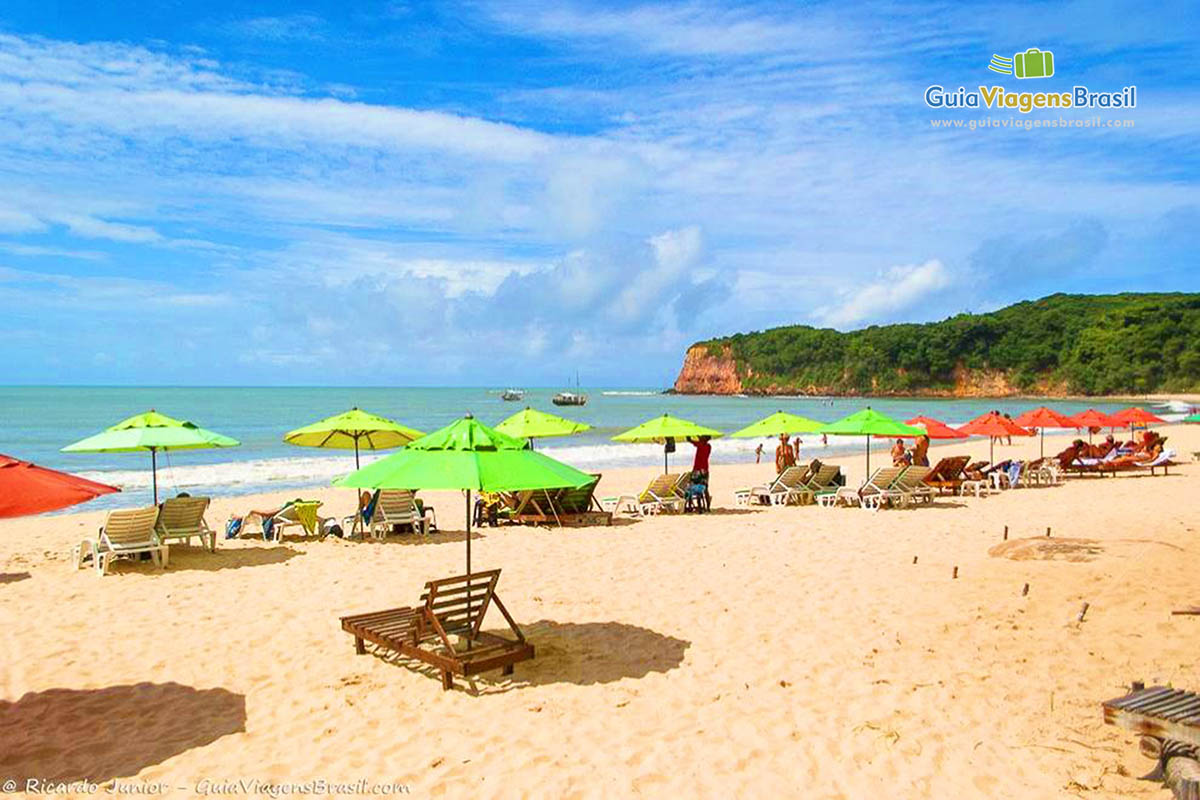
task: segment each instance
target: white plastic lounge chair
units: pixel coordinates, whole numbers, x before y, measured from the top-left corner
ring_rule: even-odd
[[[819,502],[824,507],[834,507],[840,505],[858,505],[867,510],[878,510],[884,498],[883,493],[887,491],[907,468],[891,466],[877,469],[860,488],[843,487],[833,494],[824,494],[819,496]]]
[[[640,494],[635,495],[631,494],[602,498],[600,502],[604,510],[615,513],[625,507],[636,515],[643,516],[664,511],[682,511],[686,500],[676,491],[685,476],[667,473],[655,477]]]
[[[420,511],[417,506],[414,493],[410,490],[381,490],[372,517],[368,524],[368,530],[373,538],[382,539],[398,525],[411,526],[416,533],[426,535],[429,530],[429,521]]]
[[[931,503],[935,492],[934,488],[925,483],[925,478],[932,472],[932,468],[925,466],[911,466],[903,471],[889,488],[881,492],[881,502],[892,503],[904,506],[919,500]]]
[[[181,539],[186,545],[193,537],[197,538],[201,546],[214,552],[216,543],[216,532],[209,527],[203,517],[211,501],[206,497],[178,497],[165,500],[162,504],[156,525],[156,530],[159,540],[167,544]]]
[[[748,505],[754,500],[766,505],[780,505],[796,502],[802,502],[805,497],[812,494],[804,481],[808,473],[808,467],[792,466],[779,473],[770,485],[761,485],[735,491],[735,504]]]
[[[327,519],[320,516],[318,512],[322,501],[311,501],[297,500],[289,502],[272,515],[267,516],[257,511],[252,511],[246,514],[237,535],[242,536],[260,535],[267,540],[267,528],[271,529],[271,538],[278,542],[286,528],[301,527],[307,535],[322,533]]]
[[[115,557],[149,553],[154,564],[164,569],[168,566],[169,554],[168,546],[160,541],[154,529],[160,512],[156,505],[146,508],[119,510],[110,512],[96,540],[84,540],[75,549],[74,558],[77,569],[83,567],[86,560],[90,556],[99,576],[107,574],[112,561]]]

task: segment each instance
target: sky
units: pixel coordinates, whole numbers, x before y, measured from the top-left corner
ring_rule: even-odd
[[[1200,241],[1200,6],[1194,2],[942,3],[493,2],[381,3],[123,3],[5,0],[0,15],[0,384],[557,386],[579,373],[584,385],[668,387],[693,341],[794,323],[849,329],[890,322],[934,320],[1061,292],[1198,291]],[[924,91],[935,83],[949,90],[999,85],[1009,92],[1137,89],[1137,108],[1095,110],[930,109]],[[1055,76],[1024,80],[988,71],[989,59],[1035,48],[1054,52]],[[1132,121],[1119,128],[939,127],[934,120],[1092,119]]]

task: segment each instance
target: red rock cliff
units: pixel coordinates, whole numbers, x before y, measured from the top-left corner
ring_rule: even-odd
[[[720,357],[711,355],[706,346],[694,346],[688,349],[682,368],[674,384],[674,390],[679,393],[692,394],[737,394],[743,391],[742,382],[738,374],[736,362],[727,349]]]

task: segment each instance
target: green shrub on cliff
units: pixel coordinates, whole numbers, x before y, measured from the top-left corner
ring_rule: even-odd
[[[804,326],[790,326],[702,342],[714,356],[731,351],[747,390],[807,390],[862,393],[915,393],[925,390],[946,390],[954,385],[956,368],[1003,372],[1009,383],[1025,391],[1050,386],[1080,394],[1145,393],[1159,391],[1194,391],[1200,388],[1200,294],[1128,294],[1096,296],[1058,294],[1035,301],[1023,302],[988,314],[961,314],[936,323],[875,326],[847,333]]]

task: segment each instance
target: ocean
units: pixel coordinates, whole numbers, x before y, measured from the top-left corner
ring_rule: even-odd
[[[829,422],[868,405],[901,421],[921,413],[957,425],[994,408],[1015,415],[1040,402],[1016,399],[726,397],[665,395],[657,390],[583,388],[589,399],[587,406],[557,408],[550,402],[557,389],[529,389],[520,403],[501,400],[501,388],[93,387],[0,387],[0,452],[123,487],[123,493],[94,500],[87,508],[130,506],[150,503],[151,483],[149,453],[66,454],[59,449],[134,414],[151,408],[240,440],[238,448],[168,452],[158,457],[160,497],[183,490],[195,494],[230,495],[323,485],[353,470],[353,452],[296,447],[281,441],[287,431],[356,406],[429,433],[468,412],[492,426],[527,405],[589,423],[594,429],[576,436],[535,442],[538,449],[585,470],[661,464],[662,447],[611,442],[611,437],[664,411],[724,431],[733,431],[779,409]],[[753,461],[758,439],[723,439],[714,441],[712,464]],[[804,436],[803,457],[862,451],[860,437],[831,437],[823,448],[819,436]],[[1110,413],[1128,404],[1101,402],[1054,401],[1048,404],[1069,414],[1091,407]],[[671,464],[690,465],[691,447],[682,442]],[[390,451],[364,452],[364,464]],[[773,458],[773,444],[764,442],[765,459]],[[873,446],[885,450],[890,443],[880,440]]]

